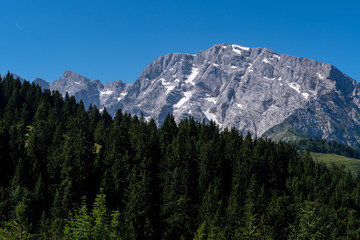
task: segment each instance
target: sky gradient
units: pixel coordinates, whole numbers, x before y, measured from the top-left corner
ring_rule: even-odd
[[[122,80],[129,83],[133,82],[150,62],[162,55],[178,52],[194,54],[217,43],[237,44],[250,47],[267,47],[280,54],[284,53],[300,57],[305,57],[332,64],[354,79],[360,81],[360,19],[358,15],[359,4],[354,1],[281,1],[175,1],[171,0],[143,1],[98,1],[84,0],[68,1],[11,0],[1,2],[0,27],[1,31],[0,46],[0,73],[13,72],[30,81],[40,77],[50,82],[59,79],[65,70],[72,70],[93,80],[98,79],[104,83],[116,80]]]

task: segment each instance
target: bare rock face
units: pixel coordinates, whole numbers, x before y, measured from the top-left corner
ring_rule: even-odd
[[[106,83],[100,93],[100,97],[101,107],[106,107],[109,112],[114,115],[116,111],[116,110],[121,109],[123,108],[122,101],[127,94],[127,91],[130,85],[121,81],[122,80],[117,80],[119,81],[109,82],[111,83]]]
[[[40,78],[37,78],[32,82],[38,85],[43,89],[49,89],[50,85],[48,82]]]
[[[172,113],[177,120],[191,116],[199,120],[216,121],[222,128],[229,127],[234,127],[245,134],[248,130],[253,135],[283,139],[289,135],[283,133],[291,131],[295,137],[304,136],[320,137],[332,140],[337,140],[352,145],[357,145],[360,141],[359,83],[347,76],[331,65],[308,59],[278,54],[266,48],[249,48],[237,45],[218,44],[195,55],[183,54],[170,54],[161,57],[152,62],[142,73],[140,77],[129,87],[124,98],[119,101],[118,106],[131,113],[136,114],[143,113],[145,117],[154,118],[160,125],[168,113]]]
[[[102,85],[100,82],[93,82],[89,79],[78,74],[70,71],[65,71],[60,79],[50,83],[50,90],[58,90],[64,97],[67,91],[69,95],[73,95],[78,101],[82,100],[85,106],[87,107],[91,104],[95,105],[100,106],[100,96],[99,83]]]
[[[327,79],[332,83],[332,86],[328,85],[322,86],[321,91],[318,92],[317,97],[308,102],[305,106],[297,109],[287,118],[279,124],[273,127],[263,134],[263,136],[281,140],[291,140],[298,137],[315,137],[342,142],[360,149],[360,102],[359,98],[360,94],[360,88],[359,83],[339,71],[339,70],[332,66]]]
[[[149,64],[132,84],[128,84],[118,81],[103,85],[99,82],[93,81],[69,71],[64,72],[63,77],[50,84],[50,89],[57,89],[63,94],[67,91],[78,99],[82,99],[87,107],[91,103],[96,105],[100,108],[106,107],[112,115],[119,108],[132,114],[143,114],[146,120],[152,118],[161,125],[168,113],[173,114],[177,120],[192,116],[198,120],[215,121],[221,128],[234,127],[244,133],[249,132],[254,135],[281,139],[301,137],[320,137],[331,140],[335,140],[360,147],[360,87],[359,83],[347,76],[331,65],[310,59],[296,57],[284,54],[280,55],[267,48],[250,48],[237,45],[217,44],[210,48],[193,55],[176,53],[160,57]]]

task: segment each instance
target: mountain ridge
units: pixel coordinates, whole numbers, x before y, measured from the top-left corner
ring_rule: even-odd
[[[340,71],[333,65],[316,61],[312,59],[297,57],[285,54],[280,55],[267,48],[250,48],[233,44],[217,44],[210,48],[194,54],[172,53],[159,57],[150,63],[133,83],[129,84],[118,81],[103,84],[99,81],[93,81],[76,73],[66,70],[61,78],[49,84],[50,90],[59,90],[63,95],[67,92],[78,100],[82,99],[85,105],[94,104],[101,108],[106,107],[109,113],[114,115],[116,110],[120,108],[132,114],[142,114],[147,119],[153,118],[158,124],[162,124],[167,114],[172,114],[178,120],[191,116],[198,120],[215,121],[221,128],[234,127],[244,133],[248,131],[254,135],[275,138],[289,130],[305,135],[340,141],[350,145],[359,146],[360,140],[360,88],[359,83]]]

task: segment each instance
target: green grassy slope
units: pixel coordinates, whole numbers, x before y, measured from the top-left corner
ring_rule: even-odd
[[[330,165],[334,164],[339,166],[343,165],[351,172],[353,176],[357,176],[360,172],[360,159],[349,158],[347,157],[335,154],[314,153],[313,153],[311,153],[312,156],[314,160],[321,162],[323,162],[330,166]]]

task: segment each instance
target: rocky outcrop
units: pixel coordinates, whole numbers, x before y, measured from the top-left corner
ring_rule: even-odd
[[[221,128],[234,127],[244,133],[249,132],[254,135],[269,137],[276,139],[289,139],[299,137],[319,137],[331,140],[335,140],[355,146],[359,146],[360,140],[360,87],[358,82],[343,73],[330,64],[323,63],[310,59],[296,57],[284,54],[280,55],[267,48],[249,48],[238,45],[222,44],[217,44],[209,49],[200,52],[195,55],[177,53],[162,56],[155,60],[146,67],[138,78],[131,84],[115,81],[104,85],[98,80],[92,81],[74,72],[66,71],[60,79],[49,84],[50,90],[58,90],[64,95],[67,91],[78,100],[82,99],[85,105],[94,104],[101,108],[106,107],[111,114],[115,114],[116,110],[120,108],[132,114],[142,114],[147,119],[153,118],[158,124],[162,124],[167,114],[173,114],[177,120],[192,116],[198,120],[215,121]]]
[[[89,79],[78,74],[70,71],[65,71],[60,79],[50,83],[50,90],[58,90],[64,97],[67,91],[69,95],[73,95],[78,101],[82,100],[85,106],[87,107],[91,104],[96,104],[94,105],[100,106],[100,97],[99,82],[93,82]]]

